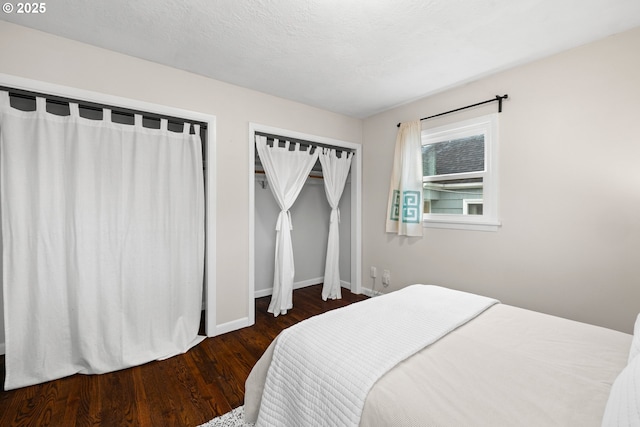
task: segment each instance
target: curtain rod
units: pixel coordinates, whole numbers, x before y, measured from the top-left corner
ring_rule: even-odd
[[[429,119],[445,115],[467,109],[474,107],[492,102],[498,101],[499,105],[498,106],[498,112],[501,113],[502,111],[502,102],[504,99],[508,99],[508,94],[502,95],[504,96],[496,95],[494,98],[463,107],[441,113],[426,117],[420,119],[420,121]],[[400,127],[401,123],[398,123],[396,127]]]
[[[0,90],[9,92],[10,96],[15,96],[19,98],[32,100],[36,97],[44,97],[50,102],[60,105],[66,105],[70,103],[77,103],[83,108],[95,111],[101,111],[106,108],[112,110],[114,113],[132,116],[138,113],[146,118],[155,119],[166,119],[170,122],[176,124],[188,123],[194,125],[200,125],[201,129],[207,129],[207,123],[178,117],[164,115],[145,111],[113,106],[99,103],[81,100],[38,92],[4,86],[0,86]]]
[[[268,138],[282,140],[298,143],[305,146],[315,146],[319,147],[335,149],[336,151],[340,151],[352,153],[355,151],[353,149],[345,148],[328,144],[321,143],[300,139],[292,138],[274,134],[259,131],[255,131],[255,135],[263,136]]]

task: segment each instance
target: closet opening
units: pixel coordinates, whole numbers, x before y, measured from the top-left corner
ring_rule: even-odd
[[[111,122],[126,125],[141,123],[143,128],[162,130],[162,126],[171,133],[179,134],[185,132],[193,135],[198,134],[201,140],[204,202],[204,270],[204,278],[202,282],[202,300],[201,331],[208,336],[214,336],[218,333],[216,329],[215,240],[215,171],[209,170],[208,165],[215,165],[215,130],[216,118],[211,115],[94,92],[6,75],[0,75],[0,89],[9,93],[9,105],[17,110],[28,112],[37,111],[36,98],[46,98],[42,108],[53,115],[66,116],[73,114],[70,104],[77,104],[77,116],[98,122],[105,119],[105,108],[108,112]],[[0,334],[0,353],[5,353],[4,334]],[[0,333],[4,330],[3,316],[0,316]]]
[[[251,124],[249,133],[250,147],[250,251],[249,306],[250,324],[254,324],[255,308],[255,298],[272,295],[274,278],[274,259],[276,234],[275,227],[280,208],[273,195],[255,144],[256,136],[266,137],[268,146],[272,146],[276,139],[283,148],[285,140],[290,143],[289,150],[293,150],[293,144],[299,144],[301,151],[327,149],[335,149],[337,158],[347,155],[352,156],[348,175],[339,204],[339,277],[341,287],[355,293],[361,293],[360,269],[361,263],[360,233],[361,201],[361,148],[360,144],[300,133],[255,124]],[[289,210],[292,224],[291,239],[293,248],[295,271],[293,289],[324,283],[325,264],[330,220],[332,210],[325,193],[322,168],[319,158],[312,167],[296,200]]]

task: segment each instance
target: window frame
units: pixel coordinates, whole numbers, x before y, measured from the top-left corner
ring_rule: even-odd
[[[497,231],[501,225],[498,215],[498,113],[495,113],[432,128],[423,128],[421,134],[421,145],[431,144],[473,135],[484,134],[484,171],[469,172],[431,176],[423,176],[423,183],[437,180],[448,179],[483,178],[483,192],[482,197],[483,215],[447,214],[439,214],[423,213],[423,227],[486,231]]]

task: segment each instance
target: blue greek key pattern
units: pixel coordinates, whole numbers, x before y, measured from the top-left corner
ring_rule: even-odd
[[[405,191],[403,194],[403,208],[402,221],[405,223],[420,223],[421,220],[420,215],[420,211],[421,195],[419,191]]]
[[[394,221],[398,221],[399,219],[399,207],[400,203],[399,192],[398,190],[393,190],[393,199],[390,216],[390,220]]]
[[[421,220],[420,215],[420,211],[421,195],[419,191],[403,191],[402,216],[402,223],[420,223]],[[391,210],[390,219],[398,222],[400,214],[400,192],[397,190],[393,190],[393,200]]]

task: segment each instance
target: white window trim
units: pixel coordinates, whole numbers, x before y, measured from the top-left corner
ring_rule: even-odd
[[[422,144],[439,142],[451,139],[451,137],[460,138],[477,134],[481,132],[485,132],[485,170],[481,172],[474,172],[462,174],[455,174],[450,176],[464,175],[469,178],[471,175],[483,177],[483,215],[423,214],[423,227],[428,228],[454,229],[484,231],[497,231],[501,225],[498,216],[498,113],[487,115],[430,129],[422,129]],[[424,182],[430,181],[431,177],[425,177]]]

